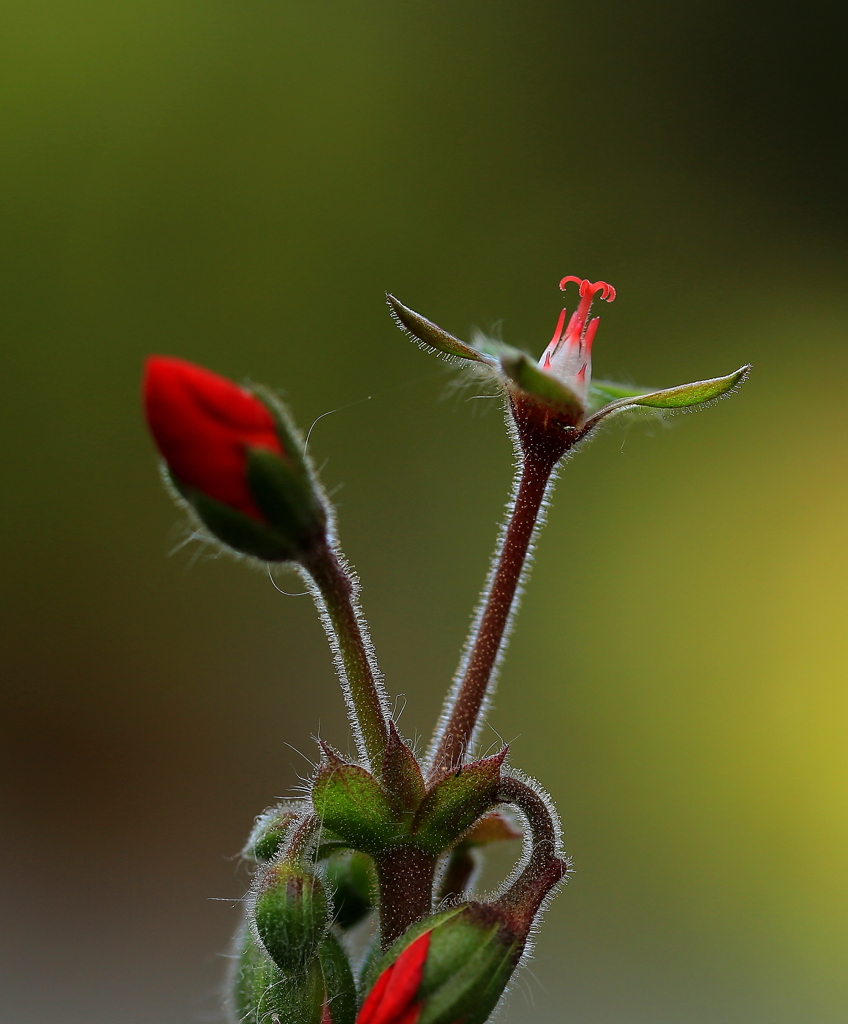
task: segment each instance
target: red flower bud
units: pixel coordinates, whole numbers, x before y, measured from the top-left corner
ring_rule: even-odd
[[[258,398],[230,381],[201,367],[177,358],[154,356],[147,360],[143,388],[144,405],[148,423],[158,448],[178,482],[264,523],[266,519],[259,510],[248,488],[246,459],[248,447],[284,454],[271,412]]]
[[[526,935],[515,931],[509,918],[495,907],[472,902],[447,910],[417,923],[387,952],[377,968],[384,965],[362,1007],[356,1024],[483,1024],[494,1011],[519,960],[526,941]]]
[[[356,1024],[417,1024],[423,1005],[416,997],[421,983],[430,943],[432,932],[427,930],[402,952],[398,959],[381,973],[361,1009]]]
[[[153,437],[168,467],[170,478],[181,498],[208,531],[232,550],[268,561],[298,561],[326,539],[327,509],[301,440],[285,409],[271,393],[256,394],[200,367],[176,358],[153,356],[146,364],[143,392],[145,411]]]

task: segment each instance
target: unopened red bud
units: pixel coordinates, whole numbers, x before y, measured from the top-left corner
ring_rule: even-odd
[[[424,920],[411,928],[389,951],[377,967],[379,974],[360,1011],[356,1024],[483,1024],[495,1008],[521,955],[526,938],[515,934],[503,916],[493,907],[478,903],[468,903]]]
[[[258,877],[252,903],[252,912],[257,934],[266,952],[282,971],[301,970],[314,956],[328,928],[328,906],[322,883],[312,872],[305,868],[283,860],[271,866]]]
[[[154,356],[147,360],[143,388],[144,409],[149,426],[175,489],[211,535],[235,551],[270,561],[296,560],[324,537],[326,528],[326,512],[320,490],[305,459],[302,443],[284,411],[272,396],[263,392],[261,396],[199,366],[173,357]]]

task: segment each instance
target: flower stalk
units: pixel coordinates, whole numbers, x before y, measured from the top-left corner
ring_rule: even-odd
[[[333,654],[348,710],[354,737],[363,766],[372,768],[379,774],[388,739],[388,717],[385,694],[365,622],[357,605],[357,586],[333,548],[327,543],[306,554],[302,565],[315,588],[314,594]]]
[[[547,449],[529,449],[522,457],[514,489],[515,495],[494,561],[490,579],[481,599],[480,609],[443,715],[444,725],[436,739],[430,767],[431,778],[462,764],[470,752],[487,703],[491,698],[495,673],[502,655],[521,582],[555,466],[561,454],[555,445]]]
[[[506,748],[490,758],[472,759],[558,465],[607,418],[638,409],[657,411],[701,407],[733,392],[749,370],[658,391],[592,380],[591,355],[600,320],[589,317],[595,297],[611,303],[617,294],[609,284],[568,276],[559,285],[578,284],[579,302],[570,319],[563,308],[553,336],[538,362],[499,341],[480,337],[468,345],[389,296],[393,317],[421,346],[464,364],[500,388],[517,460],[512,502],[464,651],[427,757],[421,759],[397,731],[360,605],[358,579],[348,568],[336,538],[335,517],[300,434],[274,393],[259,387],[242,387],[183,360],[158,356],[147,361],[143,391],[146,416],[174,497],[206,540],[257,564],[292,567],[305,578],[319,610],[341,684],[358,757],[348,760],[322,740],[320,761],[304,792],[258,817],[243,854],[255,867],[242,927],[235,944],[228,1011],[234,1024],[483,1024],[491,1019],[547,901],[570,874],[556,810],[541,789],[508,766]],[[523,838],[524,855],[499,897],[474,899],[477,859],[489,844]],[[367,918],[378,918],[379,936],[358,986],[350,966],[355,934]]]

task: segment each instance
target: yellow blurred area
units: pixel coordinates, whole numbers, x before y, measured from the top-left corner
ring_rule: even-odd
[[[800,14],[719,0],[683,5],[419,0],[404,3],[10,0],[0,12],[0,254],[3,328],[2,677],[0,708],[3,1017],[20,1024],[218,1021],[218,988],[247,875],[234,858],[256,814],[309,774],[316,732],[346,749],[344,707],[309,599],[282,597],[263,575],[189,545],[161,485],[139,412],[138,379],[145,354],[163,351],[281,388],[305,429],[320,416],[309,442],[338,505],[342,542],[363,580],[365,609],[404,730],[425,743],[455,664],[507,496],[513,461],[495,402],[451,385],[452,371],[407,343],[382,303],[385,289],[462,338],[476,326],[541,353],[562,305],[557,283],[567,273],[612,281],[618,292],[594,343],[597,375],[661,388],[755,364],[741,393],[699,414],[615,424],[562,469],[484,743],[511,742],[511,762],[539,779],[559,806],[578,873],[553,905],[502,1019],[515,1024],[842,1024],[848,1013],[848,741],[848,473],[845,139],[845,12],[816,0]],[[510,866],[505,853],[487,875],[491,885]]]

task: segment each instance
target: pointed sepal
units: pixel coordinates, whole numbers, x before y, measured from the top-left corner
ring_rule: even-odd
[[[414,340],[422,348],[447,356],[465,360],[493,364],[492,358],[461,341],[413,310],[404,305],[392,295],[387,293],[387,300],[392,316],[398,327]]]
[[[425,786],[421,770],[412,750],[401,738],[393,721],[390,720],[388,741],[384,755],[382,781],[387,792],[399,811],[416,811],[425,794]]]
[[[315,813],[324,825],[352,847],[366,853],[379,852],[398,839],[400,830],[396,820],[396,815],[387,795],[376,778],[360,766],[343,761],[327,745],[323,744],[324,758],[313,783],[312,798]]]
[[[445,774],[433,784],[415,816],[413,824],[413,837],[416,845],[438,856],[448,848],[484,814],[496,803],[496,796],[501,776],[501,770],[508,748],[504,748],[499,754],[460,767]]]
[[[642,408],[661,410],[672,410],[703,407],[731,394],[748,378],[751,368],[749,364],[726,376],[695,382],[657,391],[636,393],[622,397],[602,407],[586,423],[586,428],[590,428],[608,416],[633,409]]]

